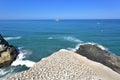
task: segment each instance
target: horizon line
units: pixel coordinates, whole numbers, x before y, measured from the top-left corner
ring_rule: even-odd
[[[66,19],[68,18],[64,19],[57,18],[55,19],[1,19],[0,20],[56,20],[57,19],[62,20],[116,20],[120,19],[120,18],[101,18],[97,19],[99,18],[96,19],[92,18],[94,19],[87,18],[89,19],[78,19],[72,18],[74,19],[70,18],[72,19]]]

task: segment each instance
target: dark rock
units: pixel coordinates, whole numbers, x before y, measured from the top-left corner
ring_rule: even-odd
[[[7,41],[0,35],[0,68],[3,67],[9,66],[16,58],[19,53],[16,48],[12,45],[9,45]]]
[[[8,45],[8,42],[5,40],[4,39],[0,33],[0,44]]]
[[[5,51],[8,45],[9,45],[7,41],[5,40],[4,39],[1,35],[0,33],[0,52]]]
[[[99,47],[95,44],[94,45],[90,44],[83,44],[85,45],[80,45],[80,47],[76,50],[76,54],[77,53],[81,55],[85,56],[89,59],[93,60],[94,61],[102,63],[104,65],[108,66],[109,67],[120,74],[120,57],[112,54],[110,52],[106,50],[104,50]]]

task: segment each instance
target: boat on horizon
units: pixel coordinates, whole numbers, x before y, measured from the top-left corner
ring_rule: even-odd
[[[61,20],[57,19],[54,21],[58,22]]]

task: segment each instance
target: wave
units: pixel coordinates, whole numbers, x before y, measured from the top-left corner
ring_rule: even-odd
[[[4,69],[0,69],[0,77],[7,74],[9,71],[7,71]]]
[[[64,36],[66,37],[48,37],[48,39],[59,39],[66,40],[72,42],[79,43],[84,42],[74,37],[68,36]]]
[[[102,50],[108,50],[108,49],[101,45],[93,42],[86,42],[88,43],[80,44],[79,43],[79,47],[81,45],[89,44],[93,45],[97,45],[97,47],[98,47]],[[75,48],[78,49],[78,47]]]
[[[74,52],[82,45],[90,44],[93,45],[97,45],[97,48],[98,46],[101,50],[105,50],[108,51],[108,49],[101,45],[93,42],[87,42],[85,43],[77,44],[75,48],[68,48],[66,49],[70,50]]]
[[[3,77],[8,76],[14,73],[14,72],[17,67],[15,67],[21,65],[21,66],[25,65],[27,67],[31,67],[36,63],[34,62],[29,60],[25,60],[32,52],[28,50],[24,50],[23,47],[19,47],[18,50],[19,50],[19,54],[16,60],[12,63],[10,67],[5,68],[1,68],[0,71],[0,80],[2,80]]]
[[[23,50],[22,47],[19,48],[20,50],[19,54],[17,58],[11,65],[12,66],[16,66],[20,65],[23,66],[24,65],[28,67],[32,67],[35,63],[35,62],[29,60],[25,60],[28,54],[29,56],[31,53],[31,52],[27,50]]]
[[[69,36],[67,37],[63,37],[63,39],[69,41],[79,43],[84,42],[74,37]]]
[[[13,62],[12,65],[13,66],[17,66],[19,65],[23,66],[24,65],[28,67],[32,67],[35,63],[35,62],[28,60],[17,60]]]
[[[22,36],[19,36],[15,37],[6,37],[3,39],[7,40],[11,40],[20,39],[21,37]]]
[[[48,37],[48,39],[53,39],[53,37]]]
[[[1,68],[0,71],[0,80],[3,80],[4,77],[10,75],[12,72],[13,74],[13,72],[15,68],[13,67],[10,67],[6,68]]]

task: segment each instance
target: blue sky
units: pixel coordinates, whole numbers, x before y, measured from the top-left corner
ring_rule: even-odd
[[[0,0],[0,19],[54,19],[58,18],[63,19],[120,19],[120,0]]]

